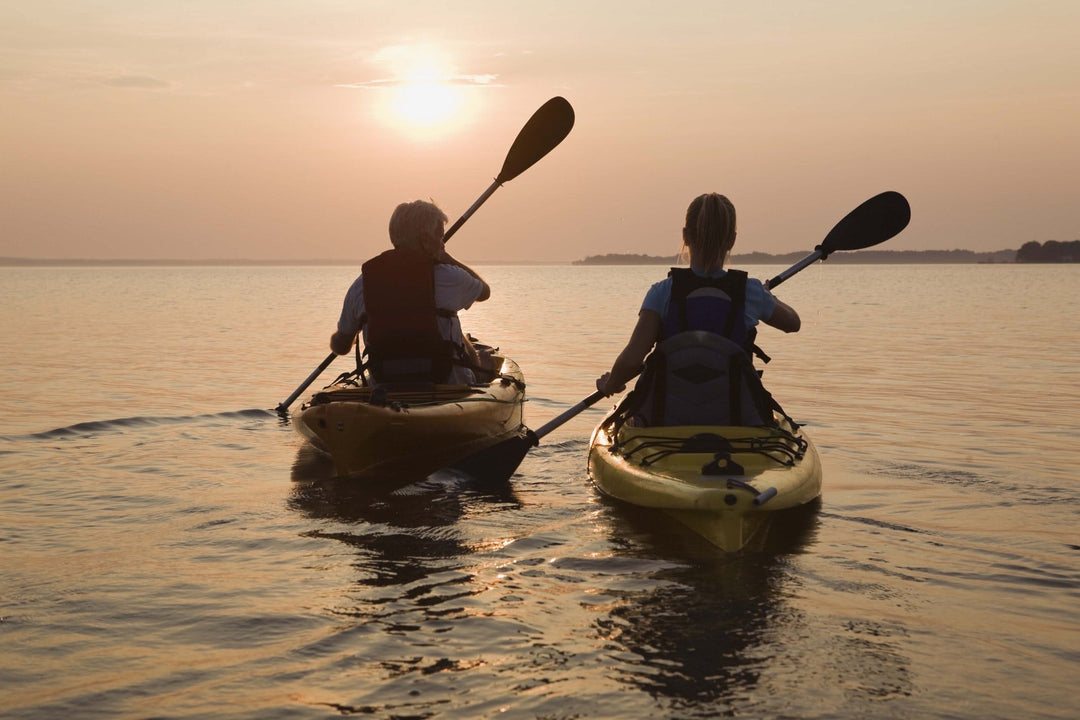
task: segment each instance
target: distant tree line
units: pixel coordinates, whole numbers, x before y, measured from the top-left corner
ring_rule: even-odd
[[[1080,240],[1064,242],[1052,240],[1043,243],[1033,241],[1025,243],[1016,253],[1016,263],[1069,263],[1080,262]]]
[[[664,264],[673,265],[677,263],[677,255],[663,256],[657,256],[642,254],[620,253],[610,253],[601,255],[592,255],[580,260],[576,260],[571,263],[577,265],[651,265]]]
[[[969,250],[936,250],[914,251],[863,250],[858,252],[840,252],[829,255],[829,263],[898,264],[924,264],[1003,263],[1020,262],[1018,251],[1006,250],[987,252],[977,252]],[[609,254],[588,256],[581,260],[574,261],[573,265],[675,265],[680,264],[676,255],[656,256],[641,254],[613,253]],[[732,256],[732,265],[784,264],[789,266],[806,256],[806,251],[774,255],[760,252],[743,253]],[[1049,262],[1049,260],[1039,260],[1036,262]]]

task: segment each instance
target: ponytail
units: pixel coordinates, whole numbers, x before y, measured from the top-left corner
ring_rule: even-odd
[[[692,254],[705,269],[712,270],[721,267],[734,244],[736,225],[736,216],[734,206],[726,196],[716,193],[706,193],[694,199],[687,210],[686,221],[686,242],[691,248]]]

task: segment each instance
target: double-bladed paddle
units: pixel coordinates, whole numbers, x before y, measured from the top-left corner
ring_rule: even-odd
[[[863,249],[882,243],[900,233],[910,221],[910,206],[902,194],[888,190],[867,200],[838,222],[811,254],[767,282],[765,287],[772,288],[813,263],[836,251]],[[483,483],[504,482],[512,476],[528,452],[543,437],[604,397],[602,392],[597,391],[544,425],[536,431],[525,429],[521,434],[479,452],[453,465],[454,469],[463,471]]]
[[[554,97],[542,105],[529,119],[519,132],[509,150],[499,173],[492,183],[464,214],[445,232],[443,240],[447,242],[452,236],[501,185],[515,178],[536,163],[557,146],[570,132],[574,124],[575,116],[571,104],[562,97]],[[338,356],[331,352],[290,396],[276,407],[277,412],[284,414],[296,399]]]

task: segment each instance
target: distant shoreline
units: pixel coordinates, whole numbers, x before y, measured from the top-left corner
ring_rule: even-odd
[[[863,250],[858,252],[834,253],[828,257],[828,262],[837,262],[851,264],[1003,264],[1016,262],[1017,250],[1005,250],[989,252],[980,252],[965,250],[890,251]],[[572,265],[685,265],[686,261],[679,262],[676,256],[657,256],[626,254],[606,254],[608,255],[589,256],[582,260],[574,261]],[[762,253],[734,254],[731,259],[731,265],[764,265],[768,264],[787,265],[793,264],[807,256],[807,251],[777,255]]]
[[[893,250],[861,250],[857,252],[841,252],[830,254],[828,262],[848,264],[989,264],[1080,263],[1080,240],[1064,242],[1050,240],[1043,243],[1035,241],[1027,242],[1019,250],[977,251],[956,249],[946,250],[897,251]],[[676,255],[654,256],[640,254],[607,254],[590,256],[572,263],[576,265],[679,265]],[[731,265],[793,264],[803,259],[809,253],[797,252],[778,255],[754,252],[732,255]]]
[[[242,259],[205,260],[164,259],[158,260],[136,259],[56,259],[0,257],[0,267],[290,267],[346,266],[359,268],[365,260],[325,259],[299,260],[264,260]],[[921,263],[1011,263],[1015,261],[1015,251],[1001,251],[994,253],[977,253],[966,251],[961,255],[956,255],[956,251],[901,251],[889,253],[887,257],[877,257],[885,253],[870,251],[863,251],[858,253],[838,253],[829,257],[828,262],[840,261],[871,264],[890,263],[908,264]],[[588,257],[582,260],[541,262],[533,261],[469,261],[474,265],[672,265],[686,264],[675,257],[636,255],[604,255]],[[733,256],[732,265],[794,264],[807,253],[776,255],[755,253]]]
[[[206,259],[198,260],[176,259],[83,259],[77,258],[57,259],[0,257],[0,267],[299,267],[344,266],[358,268],[366,261],[362,259],[261,260],[249,259]],[[566,262],[508,261],[473,261],[469,264],[482,265],[567,265],[572,263]]]
[[[982,252],[967,250],[927,250],[915,251],[863,250],[856,252],[838,252],[829,256],[828,262],[847,264],[1000,264],[1052,262],[1080,262],[1080,240],[1062,244],[1050,241],[1044,245],[1029,243],[1019,250],[1005,250]],[[99,259],[77,258],[55,259],[12,257],[0,257],[0,267],[291,267],[345,266],[359,269],[364,259],[302,259],[290,260],[268,259]],[[625,254],[589,255],[583,259],[571,261],[469,261],[472,265],[507,266],[575,265],[686,265],[685,259],[681,261],[674,255],[660,256]],[[731,265],[791,265],[806,257],[807,252],[772,254],[755,252],[733,255]]]

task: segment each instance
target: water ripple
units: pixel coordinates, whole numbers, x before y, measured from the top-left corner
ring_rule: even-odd
[[[180,416],[137,416],[105,420],[83,422],[46,431],[19,435],[0,436],[0,441],[48,440],[92,437],[102,433],[116,433],[138,428],[189,423],[204,423],[217,420],[258,419],[278,418],[278,414],[271,410],[255,409]]]

